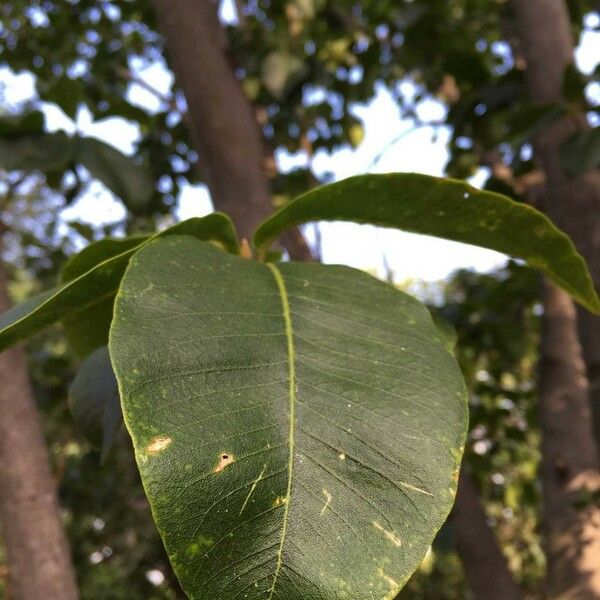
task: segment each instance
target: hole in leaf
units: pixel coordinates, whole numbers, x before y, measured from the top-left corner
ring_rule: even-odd
[[[235,461],[235,459],[233,455],[226,453],[220,455],[218,464],[215,466],[214,470],[215,474],[220,472]]]

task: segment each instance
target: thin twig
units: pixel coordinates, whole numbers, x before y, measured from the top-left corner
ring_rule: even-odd
[[[375,156],[367,166],[367,171],[375,167],[389,150],[405,137],[415,132],[424,127],[429,127],[438,128],[446,124],[442,121],[421,121],[415,118],[412,127],[403,131],[388,142],[386,144]]]

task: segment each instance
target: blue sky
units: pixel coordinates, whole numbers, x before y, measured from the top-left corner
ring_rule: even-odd
[[[502,264],[506,258],[499,254],[465,245],[431,238],[368,226],[343,223],[319,224],[324,262],[340,263],[383,273],[386,261],[398,281],[409,279],[440,280],[457,268],[468,267],[486,271]],[[372,102],[354,107],[355,115],[363,121],[365,132],[364,141],[354,150],[347,148],[328,154],[320,151],[311,161],[316,174],[330,172],[336,180],[360,173],[413,172],[441,175],[447,159],[446,144],[450,133],[445,127],[434,132],[430,127],[413,130],[413,122],[399,119],[397,105],[383,86],[378,86]],[[80,131],[103,140],[127,153],[133,153],[140,133],[135,125],[122,119],[112,118],[94,122],[86,110],[80,108],[75,124],[55,106],[48,104],[43,106],[48,130]],[[93,185],[88,194],[61,214],[65,220],[77,219],[95,223],[115,221],[123,217],[123,208],[100,183]],[[177,216],[182,219],[212,211],[209,194],[203,186],[186,186],[178,200]],[[0,81],[5,87],[4,95],[9,103],[17,103],[35,96],[32,77],[26,74],[16,75],[5,69],[0,69]],[[582,37],[576,56],[579,69],[590,74],[600,61],[600,32],[586,31]],[[174,81],[171,74],[160,61],[143,68],[134,62],[131,66],[150,86],[165,95],[170,93]],[[133,83],[129,91],[130,100],[150,111],[157,111],[161,103],[156,96]],[[427,100],[420,107],[422,120],[438,120],[444,117],[445,107],[435,100]],[[304,155],[293,156],[281,151],[276,154],[280,167],[286,169],[307,163]],[[228,0],[223,4],[222,17],[230,21],[234,17]],[[588,86],[588,94],[600,99],[600,83]],[[487,175],[483,169],[471,182],[481,186]],[[598,15],[588,15],[588,26],[593,27]],[[310,239],[315,230],[310,225],[306,230]],[[406,92],[410,93],[411,82],[405,82]]]

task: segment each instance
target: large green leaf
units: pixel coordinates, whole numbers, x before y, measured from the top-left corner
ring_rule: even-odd
[[[67,315],[62,320],[68,342],[75,350],[79,356],[86,357],[94,350],[108,344],[108,333],[112,319],[114,298],[117,289],[113,289],[113,293],[94,303],[89,307]],[[139,247],[150,236],[141,236],[122,239],[104,239],[91,244],[83,250],[69,259],[63,269],[61,283],[65,283],[73,280],[89,271],[99,264],[107,260]]]
[[[542,213],[523,203],[518,203],[503,195],[479,190],[461,181],[437,178],[418,174],[397,174],[357,176],[310,191],[277,212],[260,226],[255,235],[255,244],[263,256],[272,242],[284,230],[303,223],[322,220],[331,221],[337,220],[369,223],[476,245],[498,251],[525,260],[531,266],[541,270],[585,307],[596,313],[600,313],[600,299],[596,292],[584,261],[569,238],[552,224]]]
[[[424,306],[402,292],[363,273],[350,268],[297,263],[265,264],[226,254],[187,236],[174,236],[148,244],[132,258],[117,295],[109,349],[119,386],[125,419],[154,517],[182,586],[192,599],[367,600],[393,598],[421,561],[453,503],[467,420],[466,394],[460,372]]]
[[[67,266],[66,274],[76,272],[81,264],[89,264],[90,269],[56,288],[34,297],[23,304],[14,307],[0,316],[0,350],[38,331],[47,325],[70,316],[81,315],[85,327],[93,325],[88,321],[96,309],[100,310],[100,315],[106,308],[106,303],[112,301],[131,256],[140,248],[151,240],[175,234],[190,235],[202,240],[211,240],[230,252],[238,253],[238,246],[236,233],[229,218],[221,213],[213,213],[205,217],[189,219],[157,234],[133,247],[128,247],[127,242],[122,242],[126,248],[119,254],[105,258],[96,245],[86,253],[80,261],[75,260]],[[106,340],[108,323],[99,318],[97,323],[98,332],[87,339],[80,342],[81,346],[89,349],[102,339]],[[93,256],[98,261],[93,267]]]
[[[117,383],[111,365],[107,347],[105,346],[94,351],[82,364],[69,390],[69,403],[75,422],[91,442],[102,449],[102,459],[105,459],[115,440],[123,422]]]

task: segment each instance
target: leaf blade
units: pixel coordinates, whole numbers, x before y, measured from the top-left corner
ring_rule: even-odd
[[[123,422],[117,383],[111,366],[107,346],[94,351],[82,364],[69,389],[69,406],[75,421],[84,434],[93,444],[101,449],[103,463],[111,449],[122,426]]]
[[[477,189],[461,181],[408,173],[382,175],[366,175],[354,177],[310,191],[286,206],[264,222],[255,233],[255,246],[264,254],[272,240],[289,227],[312,221],[344,220],[396,228],[411,232],[430,235],[492,249],[527,261],[529,265],[542,271],[590,311],[600,314],[600,301],[584,261],[569,238],[559,230],[541,213],[528,205],[516,202],[505,196]]]
[[[296,600],[309,594],[317,600],[392,598],[420,562],[452,503],[466,426],[466,397],[460,373],[422,304],[367,275],[345,268],[289,263],[274,267],[218,253],[204,243],[176,236],[147,245],[131,261],[117,297],[109,347],[138,464],[155,519],[184,590],[195,599],[230,597],[252,590],[251,597]],[[370,313],[374,306],[386,324],[381,329]],[[340,305],[339,292],[351,290],[349,303]],[[288,309],[281,289],[286,288]]]
[[[61,321],[64,328],[67,341],[81,358],[86,358],[96,349],[108,344],[108,333],[112,319],[115,291],[104,299],[94,304],[88,308],[72,314],[67,314]],[[151,236],[138,236],[124,239],[103,239],[91,244],[69,259],[62,270],[61,283],[65,284],[83,275],[104,261],[118,256],[128,251],[136,249]]]
[[[92,137],[77,137],[77,160],[86,167],[93,177],[100,181],[117,196],[121,199],[130,210],[135,213],[143,212],[147,206],[154,192],[154,184],[150,171],[135,162],[131,157],[124,154],[112,146]]]
[[[122,252],[104,259],[102,254],[98,254],[89,264],[97,263],[87,271],[71,279],[67,280],[60,286],[41,294],[18,306],[14,307],[0,316],[0,351],[47,326],[68,316],[84,315],[114,296],[129,260],[139,248],[153,240],[178,234],[185,234],[205,240],[213,240],[227,251],[238,252],[236,232],[229,218],[221,213],[213,213],[205,217],[189,219],[140,242],[138,246],[130,247]],[[79,272],[81,264],[70,263],[72,272]],[[107,329],[99,339],[107,339]],[[87,350],[97,342],[97,338],[93,344],[85,344]]]

